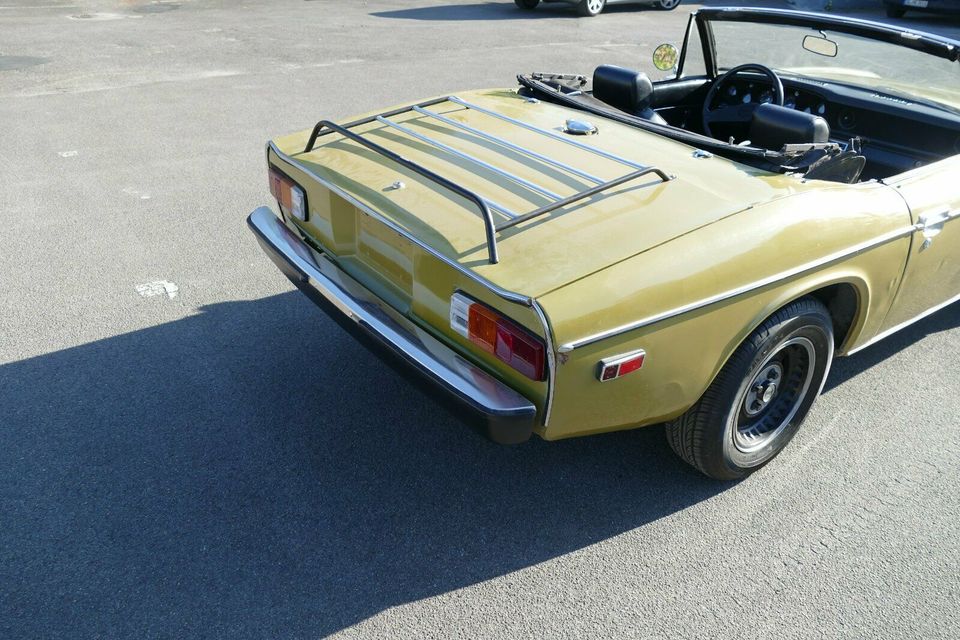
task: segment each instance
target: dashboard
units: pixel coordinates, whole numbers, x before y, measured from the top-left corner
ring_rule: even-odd
[[[853,138],[859,139],[868,163],[868,172],[875,177],[894,174],[960,153],[960,115],[947,110],[862,88],[810,79],[781,77],[784,87],[784,106],[823,117],[830,126],[830,140],[844,146]],[[774,96],[771,83],[761,75],[745,74],[730,79],[714,98],[713,108],[743,104],[773,102]]]
[[[749,80],[735,79],[727,83],[716,99],[714,107],[721,106],[733,106],[739,104],[759,103],[761,104],[772,103],[774,99],[774,93],[770,84],[760,80],[755,81]],[[789,87],[784,82],[784,106],[823,117],[827,117],[828,109],[827,100],[815,93],[795,87]]]

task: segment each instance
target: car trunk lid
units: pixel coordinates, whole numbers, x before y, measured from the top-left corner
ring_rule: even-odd
[[[635,166],[654,166],[675,178],[667,182],[651,173],[497,233],[499,263],[490,263],[483,220],[476,204],[356,142],[335,133],[319,138],[313,150],[303,153],[306,132],[276,141],[291,163],[326,185],[308,184],[310,219],[302,226],[327,251],[354,260],[388,284],[399,305],[413,295],[417,278],[416,264],[425,247],[498,287],[536,297],[749,207],[790,192],[782,178],[704,153],[662,136],[590,115],[589,120],[598,127],[597,135],[576,137],[575,142],[595,148],[607,157],[558,140],[568,119],[584,119],[584,114],[565,107],[525,99],[512,91],[483,91],[431,105],[423,111],[407,111],[350,128],[354,132],[482,197],[490,206],[496,223],[509,221],[508,212],[521,215],[596,185],[582,176],[587,174],[608,182],[635,170]],[[507,121],[493,114],[554,133],[552,137]],[[483,134],[509,142],[512,147],[493,141]],[[632,167],[610,157],[628,159]]]

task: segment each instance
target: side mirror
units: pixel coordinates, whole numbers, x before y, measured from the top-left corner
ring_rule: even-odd
[[[654,65],[658,70],[666,72],[676,69],[679,59],[679,51],[675,45],[665,43],[658,46],[653,53],[653,61]]]
[[[823,36],[818,36],[808,35],[803,38],[802,45],[803,49],[822,56],[829,57],[836,57],[838,51],[838,47],[837,43]]]

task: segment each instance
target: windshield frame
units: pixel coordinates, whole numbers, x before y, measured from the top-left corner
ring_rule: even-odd
[[[796,26],[827,30],[854,35],[915,50],[955,62],[960,60],[960,42],[943,36],[898,26],[865,20],[818,13],[776,9],[732,7],[709,7],[699,9],[694,15],[700,36],[708,77],[715,78],[719,76],[715,40],[711,23],[725,21]]]

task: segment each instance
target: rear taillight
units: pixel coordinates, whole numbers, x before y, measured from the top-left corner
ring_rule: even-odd
[[[283,213],[294,217],[302,221],[306,221],[306,198],[302,189],[288,177],[271,167],[269,171],[269,184],[272,195],[276,198]]]
[[[472,342],[526,376],[534,380],[542,380],[544,375],[545,348],[543,341],[490,308],[460,293],[454,293],[451,299],[450,315],[451,328]]]

